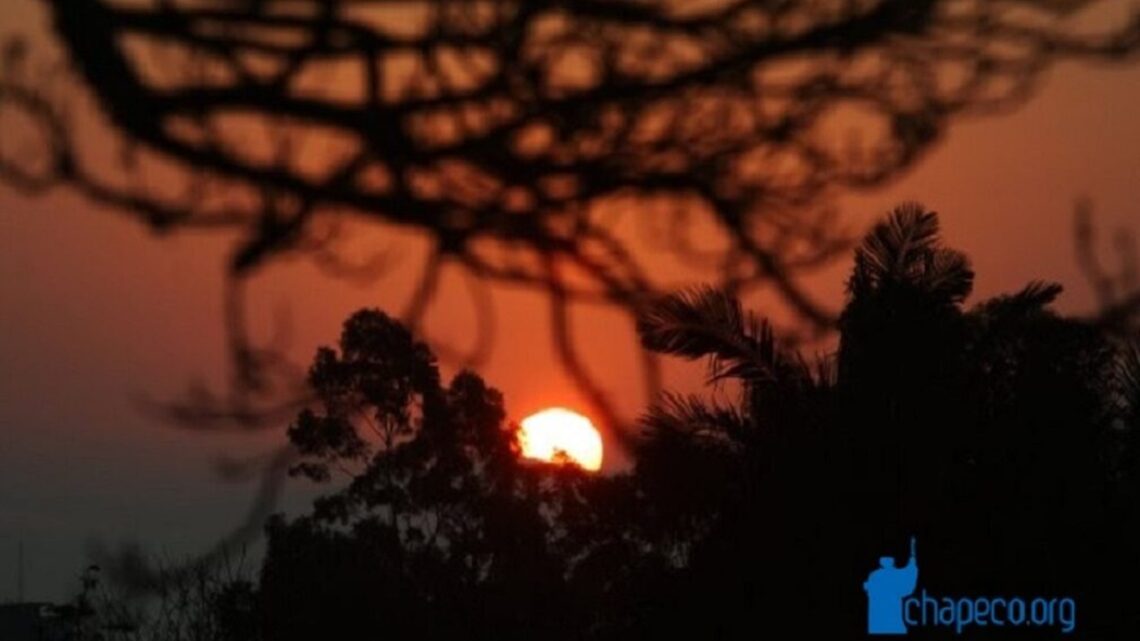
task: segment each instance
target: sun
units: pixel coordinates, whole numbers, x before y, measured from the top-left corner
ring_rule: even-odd
[[[587,470],[596,471],[602,467],[603,447],[600,434],[588,418],[565,408],[550,408],[531,415],[521,421],[518,438],[524,457],[543,461],[554,462],[569,460]]]

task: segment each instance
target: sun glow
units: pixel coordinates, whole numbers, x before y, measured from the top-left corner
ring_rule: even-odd
[[[562,408],[551,408],[536,413],[522,420],[518,437],[523,457],[551,462],[572,462],[591,472],[601,469],[603,450],[601,436],[589,419],[575,412]]]

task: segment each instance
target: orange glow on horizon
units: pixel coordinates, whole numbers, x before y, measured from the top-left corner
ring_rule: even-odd
[[[603,447],[600,434],[589,419],[582,415],[564,408],[554,407],[532,414],[521,421],[518,437],[523,457],[550,462],[558,462],[568,460],[591,472],[600,470],[603,457]]]

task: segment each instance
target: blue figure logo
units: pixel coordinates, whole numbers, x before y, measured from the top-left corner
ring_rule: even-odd
[[[903,600],[915,590],[918,572],[915,549],[915,540],[913,536],[910,540],[910,559],[904,567],[896,567],[894,558],[887,556],[879,558],[881,567],[871,572],[863,586],[868,598],[868,634],[897,635],[905,634],[907,629],[903,619]]]

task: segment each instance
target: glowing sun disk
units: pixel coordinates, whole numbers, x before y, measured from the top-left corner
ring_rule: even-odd
[[[519,441],[524,457],[543,461],[554,462],[564,457],[590,471],[600,470],[603,454],[602,441],[599,432],[587,418],[575,412],[562,408],[551,408],[535,413],[520,422]]]

